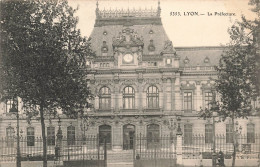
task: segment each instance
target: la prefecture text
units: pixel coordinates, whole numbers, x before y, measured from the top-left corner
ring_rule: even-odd
[[[205,13],[197,12],[187,12],[189,11],[183,12],[176,12],[172,11],[171,13],[170,11],[170,16],[236,16],[236,14],[235,13],[225,12],[203,12]]]

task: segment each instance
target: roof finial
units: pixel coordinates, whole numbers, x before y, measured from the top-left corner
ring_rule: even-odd
[[[99,5],[98,0],[97,0],[96,5],[96,16],[98,19],[99,15]]]
[[[157,16],[160,16],[161,13],[160,0],[158,0],[158,5],[157,12]]]
[[[98,0],[97,0],[96,5],[96,9],[100,8],[98,7],[99,5]]]

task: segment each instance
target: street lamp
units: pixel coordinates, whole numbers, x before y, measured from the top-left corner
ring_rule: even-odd
[[[59,158],[60,156],[60,149],[62,145],[62,139],[63,137],[61,127],[61,120],[59,116],[58,121],[58,127],[59,127],[56,137],[57,135],[57,142],[55,148],[55,154],[56,158]]]
[[[12,113],[16,114],[17,122],[17,135],[16,133],[17,137],[17,158],[16,165],[17,167],[21,167],[21,161],[20,146],[20,142],[19,127],[19,119],[18,106],[18,102],[17,105],[17,109],[14,103],[14,102],[13,100],[12,107],[13,108],[10,108],[9,112]]]
[[[89,124],[87,117],[82,117],[82,120],[80,125],[81,129],[82,132],[83,130],[83,135],[82,140],[83,138],[83,144],[86,144],[86,136],[85,132],[88,130]]]
[[[173,119],[171,118],[169,121],[168,129],[169,128],[171,130],[170,135],[171,142],[173,143],[174,139],[173,141],[174,137],[173,134],[173,130],[175,130],[177,125],[176,126],[176,122],[173,123]]]
[[[212,166],[215,167],[216,167],[216,161],[217,157],[216,150],[216,143],[215,128],[215,117],[217,116],[217,112],[215,111],[214,110],[212,115],[213,119],[213,146],[212,161]]]

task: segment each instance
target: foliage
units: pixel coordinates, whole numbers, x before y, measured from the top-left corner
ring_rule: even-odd
[[[38,106],[43,105],[46,112],[51,112],[55,113],[59,107],[67,114],[76,116],[78,111],[82,111],[83,108],[88,107],[88,100],[91,96],[87,84],[86,74],[87,74],[86,58],[94,55],[90,49],[90,44],[86,38],[81,37],[80,31],[75,28],[78,20],[74,15],[76,10],[71,8],[66,1],[8,1],[2,2],[1,33],[1,47],[3,52],[2,57],[2,69],[5,75],[1,77],[3,81],[2,88],[4,97],[9,98],[8,96],[18,96],[23,99],[24,106],[28,112],[35,110],[39,110]]]
[[[40,114],[43,142],[43,166],[47,167],[47,150],[45,128],[44,120],[46,116],[52,115],[56,115],[58,109],[62,110],[64,114],[74,118],[78,117],[89,105],[88,101],[92,96],[88,87],[86,60],[94,55],[90,48],[90,43],[85,37],[81,37],[80,31],[76,27],[78,20],[74,15],[77,9],[71,8],[66,0],[53,0],[49,1],[39,0],[21,0],[19,1],[1,1],[1,62],[0,66],[1,74],[1,94],[3,100],[18,97],[22,99],[24,109],[26,110],[28,118]]]

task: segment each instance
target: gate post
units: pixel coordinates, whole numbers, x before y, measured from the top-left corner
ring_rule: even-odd
[[[176,152],[177,166],[182,166],[183,164],[182,149],[182,132],[179,124],[177,131],[176,136],[177,134],[176,148]]]

